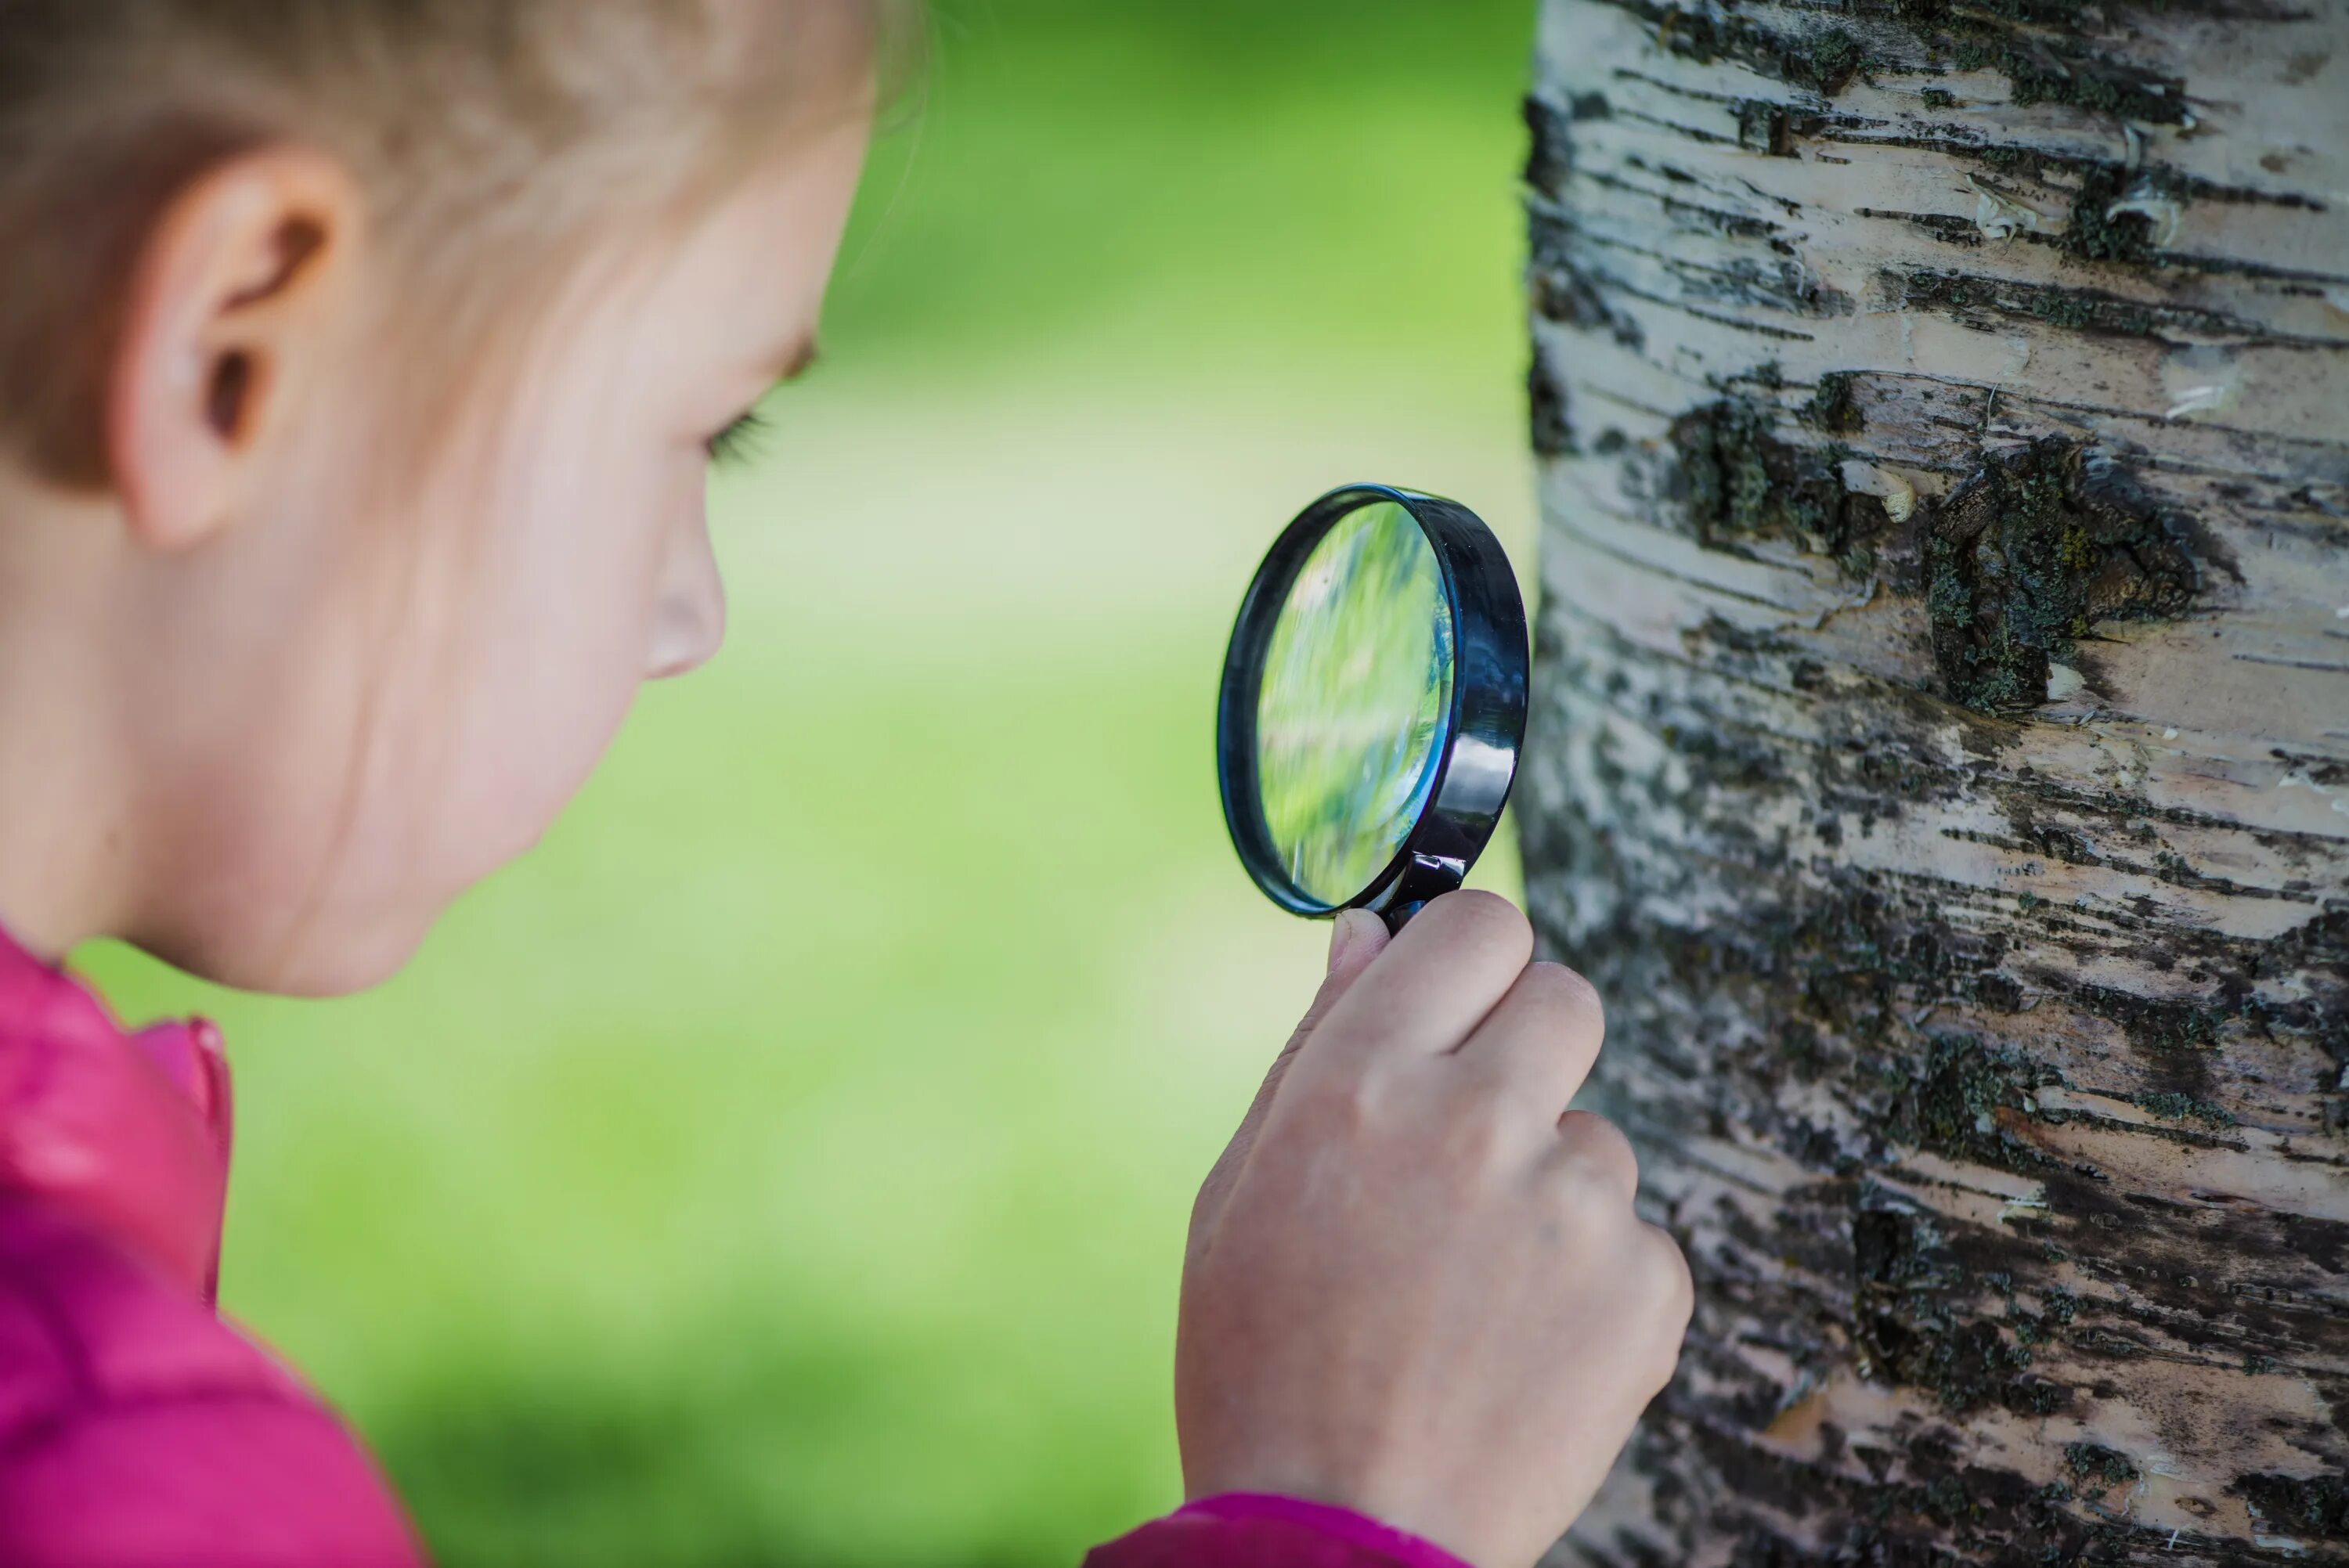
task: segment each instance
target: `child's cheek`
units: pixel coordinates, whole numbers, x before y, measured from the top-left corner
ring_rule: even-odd
[[[476,560],[489,573],[469,585],[480,618],[466,639],[473,651],[448,667],[455,684],[442,697],[458,733],[462,776],[430,792],[443,800],[445,842],[465,845],[463,864],[444,869],[460,888],[531,848],[551,824],[609,746],[630,706],[649,634],[650,576],[658,558],[639,530],[621,527],[632,476],[606,471],[605,493],[597,496],[593,475],[575,470],[542,487],[530,506],[508,511],[495,524],[504,537]]]

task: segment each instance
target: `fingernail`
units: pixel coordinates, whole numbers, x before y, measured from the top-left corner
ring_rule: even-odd
[[[1349,909],[1340,911],[1334,919],[1328,964],[1329,970],[1333,972],[1341,965],[1361,939],[1361,912]]]

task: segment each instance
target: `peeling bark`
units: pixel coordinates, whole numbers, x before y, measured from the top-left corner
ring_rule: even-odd
[[[1590,1093],[1642,1149],[1645,1205],[1688,1249],[1701,1299],[1682,1369],[1557,1562],[1628,1565],[2349,1563],[2349,0],[1547,0],[1527,125],[1534,410],[1546,514],[1532,745],[1520,791],[1529,902],[1547,948],[1590,972],[1610,1000],[1610,1038]]]

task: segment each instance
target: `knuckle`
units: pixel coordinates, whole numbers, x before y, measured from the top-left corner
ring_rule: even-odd
[[[1693,1280],[1683,1253],[1669,1233],[1653,1224],[1643,1224],[1647,1273],[1652,1281],[1653,1306],[1646,1320],[1651,1326],[1650,1377],[1654,1388],[1661,1390],[1675,1377],[1692,1315],[1694,1302]]]
[[[1352,1140],[1365,1134],[1380,1121],[1385,1097],[1375,1076],[1364,1070],[1300,1075],[1296,1085],[1296,1115],[1304,1132],[1314,1139]]]
[[[1602,1116],[1584,1110],[1570,1110],[1559,1119],[1559,1135],[1574,1159],[1636,1188],[1639,1178],[1639,1161],[1635,1148],[1620,1129]]]
[[[1451,1058],[1446,1077],[1452,1087],[1452,1099],[1462,1114],[1478,1114],[1495,1104],[1516,1104],[1524,1092],[1522,1080],[1510,1063],[1495,1053],[1463,1053]]]
[[[1561,963],[1549,960],[1538,960],[1527,965],[1527,974],[1537,978],[1558,1005],[1596,1014],[1603,1012],[1603,1003],[1594,985],[1578,972]]]
[[[1553,1040],[1557,1048],[1578,1057],[1594,1057],[1604,1035],[1604,1006],[1597,992],[1586,978],[1564,965],[1546,960],[1528,965],[1514,984],[1506,1002],[1508,1012],[1523,1026],[1530,1026],[1546,1040]]]
[[[1510,901],[1484,890],[1461,890],[1445,894],[1432,902],[1423,917],[1443,911],[1442,926],[1458,926],[1469,939],[1481,943],[1521,943],[1530,954],[1533,934],[1527,916]]]
[[[1660,1392],[1672,1382],[1677,1375],[1684,1344],[1682,1337],[1677,1334],[1665,1340],[1652,1365],[1650,1379],[1655,1391]]]
[[[1219,1222],[1223,1207],[1221,1192],[1204,1189],[1195,1196],[1185,1230],[1185,1259],[1195,1258],[1204,1252]]]
[[[1527,973],[1537,987],[1537,995],[1545,1011],[1554,1016],[1557,1026],[1568,1037],[1578,1043],[1588,1040],[1593,1051],[1605,1034],[1605,1006],[1598,990],[1586,977],[1564,965],[1545,961],[1529,965]]]
[[[1500,1096],[1478,1096],[1454,1107],[1444,1121],[1443,1147],[1455,1167],[1482,1171],[1493,1171],[1513,1161],[1526,1142],[1520,1117],[1512,1114],[1508,1102]]]
[[[1656,1225],[1647,1223],[1644,1227],[1659,1288],[1679,1323],[1684,1326],[1692,1314],[1694,1301],[1693,1276],[1683,1251],[1670,1233]]]
[[[1607,1182],[1576,1180],[1565,1182],[1555,1202],[1574,1233],[1586,1239],[1586,1244],[1599,1247],[1619,1259],[1624,1258],[1623,1237],[1628,1210],[1622,1194]]]

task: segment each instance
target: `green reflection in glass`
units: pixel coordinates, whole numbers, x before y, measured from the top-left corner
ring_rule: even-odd
[[[1423,531],[1404,507],[1382,501],[1357,509],[1333,526],[1309,557],[1294,583],[1270,639],[1257,702],[1258,789],[1270,839],[1295,886],[1320,903],[1341,905],[1362,892],[1402,847],[1433,791],[1450,714],[1454,633],[1438,562]]]

